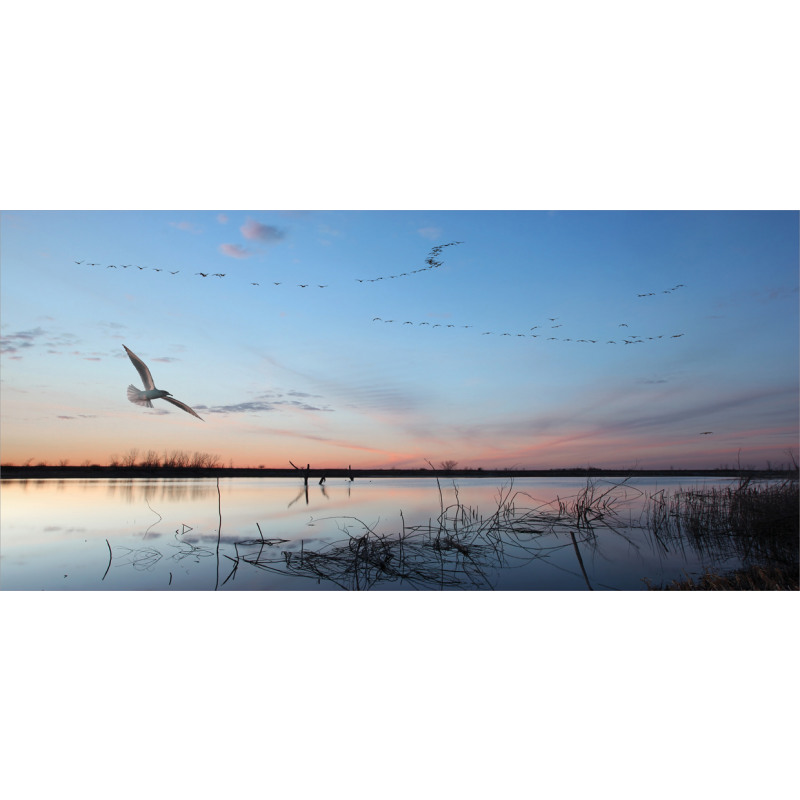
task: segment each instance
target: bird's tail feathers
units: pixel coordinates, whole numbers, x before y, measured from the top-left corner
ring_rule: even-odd
[[[127,387],[127,396],[129,401],[138,405],[150,408],[153,408],[151,401],[149,399],[142,397],[142,391],[138,389],[132,384]]]

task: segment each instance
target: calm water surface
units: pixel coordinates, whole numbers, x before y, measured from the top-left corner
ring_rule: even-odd
[[[312,483],[307,490],[296,479],[155,479],[2,481],[0,588],[7,590],[329,590],[349,589],[396,590],[643,590],[648,579],[656,584],[702,572],[705,567],[735,568],[739,562],[728,556],[694,552],[691,548],[660,543],[641,524],[645,497],[655,492],[725,484],[700,478],[635,479],[612,490],[613,509],[589,528],[574,524],[558,513],[559,501],[567,502],[586,486],[586,479],[518,479],[504,484],[496,479],[441,480],[441,490],[434,479],[381,479]],[[603,491],[620,481],[597,480],[596,489]]]

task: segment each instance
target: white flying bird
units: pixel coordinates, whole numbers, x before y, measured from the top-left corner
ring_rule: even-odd
[[[132,383],[127,390],[127,396],[130,402],[152,409],[151,399],[163,399],[202,420],[202,419],[194,410],[184,403],[172,397],[169,392],[155,388],[154,381],[148,368],[143,361],[124,345],[125,350],[140,376],[145,386],[145,391],[137,389]]]

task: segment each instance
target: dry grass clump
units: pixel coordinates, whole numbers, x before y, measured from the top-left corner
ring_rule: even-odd
[[[628,484],[629,478],[614,482],[604,482],[602,486],[596,479],[588,478],[585,487],[574,496],[565,500],[557,499],[558,506],[560,515],[569,517],[574,520],[578,526],[590,526],[593,522],[597,522],[608,516],[615,517],[622,502],[627,499],[625,492],[620,492],[623,487],[632,488]],[[640,490],[634,490],[641,496]]]
[[[798,481],[787,481],[777,484],[754,484],[744,481],[733,487],[680,491],[665,497],[663,492],[652,496],[647,509],[647,526],[659,540],[683,538],[699,552],[713,552],[718,555],[726,553],[755,561],[759,560],[783,563],[796,563],[798,559],[798,536],[800,528]]]
[[[695,579],[689,578],[673,581],[664,586],[656,586],[647,581],[648,589],[653,590],[712,591],[778,591],[782,590],[795,591],[800,590],[800,573],[796,568],[784,567],[770,567],[755,566],[721,575],[711,570],[706,570],[704,574]]]
[[[349,538],[311,549],[301,548],[299,552],[284,550],[277,555],[260,546],[258,553],[252,552],[241,556],[241,560],[260,569],[329,581],[345,589],[362,590],[371,588],[380,583],[404,582],[417,589],[468,587],[473,588],[493,588],[486,572],[501,561],[502,542],[496,531],[476,525],[461,530],[445,529],[441,519],[428,525],[403,528],[402,532],[390,535],[381,534],[359,520],[355,520],[361,532],[353,533],[349,523],[341,528]]]

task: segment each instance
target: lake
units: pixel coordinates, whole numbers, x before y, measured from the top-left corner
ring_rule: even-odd
[[[645,524],[646,499],[657,493],[730,484],[717,478],[594,479],[597,513],[581,521],[568,509],[587,485],[586,478],[457,479],[407,478],[331,479],[321,486],[313,479],[307,489],[298,479],[127,479],[3,480],[2,485],[0,587],[4,590],[192,590],[196,591],[319,590],[636,590],[701,573],[708,567],[723,571],[740,566],[737,555],[660,539]]]

